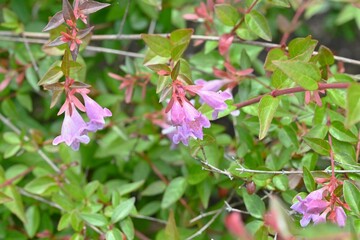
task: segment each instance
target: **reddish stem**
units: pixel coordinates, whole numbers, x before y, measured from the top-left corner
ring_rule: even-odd
[[[7,180],[0,184],[0,189],[10,185],[16,180],[20,178],[25,176],[31,172],[35,168],[32,166],[30,167],[14,177]]]
[[[298,22],[300,17],[303,13],[305,10],[307,6],[307,0],[304,0],[302,4],[300,5],[296,11],[296,12],[290,24],[290,26],[291,30],[293,30],[296,25]],[[290,31],[288,31],[284,33],[280,42],[281,47],[286,45],[286,42],[290,35],[292,31]]]
[[[301,87],[295,87],[293,88],[283,89],[279,90],[275,90],[269,93],[264,94],[252,99],[242,102],[235,104],[234,105],[238,108],[240,108],[251,105],[260,101],[264,96],[269,95],[276,97],[282,95],[290,94],[300,92],[302,92],[309,91]],[[349,87],[350,83],[319,83],[319,88],[316,90],[336,89],[345,89]]]

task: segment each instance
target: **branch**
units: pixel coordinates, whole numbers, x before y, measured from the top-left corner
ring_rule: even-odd
[[[264,96],[269,95],[275,97],[283,95],[295,93],[309,91],[301,87],[295,87],[293,88],[283,89],[279,90],[275,90],[269,93],[264,94],[249,100],[235,104],[234,105],[238,108],[242,108],[259,102]],[[319,87],[318,90],[335,89],[345,89],[349,87],[350,83],[319,83]]]
[[[257,170],[249,169],[245,168],[242,166],[239,168],[234,169],[238,171],[241,173],[247,173],[266,174],[303,174],[303,171],[301,170],[293,170],[287,171],[283,170],[279,171],[275,171]],[[360,173],[360,170],[335,170],[334,173],[339,173],[343,174],[352,173]],[[319,170],[311,171],[311,173],[322,173],[331,174],[333,170],[329,169],[327,170]]]
[[[141,40],[141,34],[122,34],[120,37],[116,34],[111,34],[107,35],[93,35],[90,39],[94,41],[111,40]],[[281,48],[281,45],[279,44],[270,43],[258,41],[245,41],[235,37],[233,43],[239,43],[247,45],[258,46],[268,48]],[[45,42],[39,42],[38,39],[48,39],[50,34],[44,33],[28,32],[24,32],[22,35],[34,39],[28,39],[28,43],[39,43],[43,44]],[[221,38],[218,36],[194,35],[192,35],[191,38],[193,40],[217,41]],[[360,65],[360,60],[353,59],[334,55],[334,59],[338,61],[355,65]],[[10,37],[15,37],[19,35],[9,31],[0,31],[0,37],[2,37],[0,40],[11,41],[11,38],[4,39],[3,37],[7,36]],[[167,37],[171,34],[167,33],[165,34],[158,34],[156,35]],[[313,53],[315,55],[319,53],[315,50]]]

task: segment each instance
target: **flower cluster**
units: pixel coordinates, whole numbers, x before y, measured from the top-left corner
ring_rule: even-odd
[[[80,44],[82,43],[82,39],[86,36],[92,31],[93,27],[89,27],[80,31],[77,26],[77,20],[79,19],[86,24],[87,22],[87,14],[93,13],[103,8],[108,6],[109,4],[100,3],[92,0],[85,1],[83,0],[75,0],[72,7],[68,0],[63,0],[63,10],[57,13],[52,17],[47,25],[42,31],[49,31],[56,28],[65,22],[68,28],[67,28],[66,32],[61,32],[61,36],[60,36],[51,42],[46,45],[52,47],[68,43],[74,62],[76,60],[79,50]]]
[[[177,144],[181,142],[185,145],[188,145],[189,138],[203,139],[203,128],[210,128],[210,123],[209,119],[196,109],[192,103],[186,98],[186,93],[193,95],[197,95],[200,97],[201,101],[207,104],[214,109],[213,118],[217,117],[219,111],[225,110],[228,107],[224,101],[233,97],[229,92],[213,91],[214,87],[219,88],[226,83],[221,81],[214,83],[213,81],[207,82],[201,80],[195,85],[185,85],[178,81],[174,81],[172,87],[172,96],[168,105],[166,111],[170,116],[170,122],[176,128],[172,128],[171,135],[173,143]]]
[[[305,198],[303,200],[300,196],[296,196],[299,201],[292,205],[291,208],[297,212],[303,215],[303,216],[300,222],[301,226],[304,227],[308,225],[311,220],[316,224],[326,222],[326,218],[327,219],[336,224],[342,227],[345,226],[346,220],[346,215],[344,211],[343,207],[348,208],[347,204],[342,202],[335,194],[333,190],[336,190],[329,185],[312,192]]]
[[[61,135],[57,137],[52,141],[54,145],[64,142],[74,150],[78,150],[81,142],[87,144],[90,140],[86,133],[90,132],[95,132],[103,128],[105,124],[105,119],[103,118],[113,116],[110,110],[106,108],[103,108],[96,102],[88,96],[89,90],[85,88],[70,88],[74,82],[74,80],[70,78],[66,78],[65,85],[66,96],[66,100],[59,112],[58,115],[65,113],[65,115],[61,131]],[[89,120],[88,122],[85,122],[77,110],[78,109],[86,113]],[[74,95],[76,94],[80,94],[84,100],[84,104]]]

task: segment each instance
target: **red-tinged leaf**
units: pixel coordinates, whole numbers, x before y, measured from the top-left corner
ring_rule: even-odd
[[[74,14],[73,9],[71,5],[68,0],[63,0],[62,9],[63,9],[62,13],[63,11],[63,17],[65,21],[68,20],[70,20],[74,22],[76,21]]]
[[[194,14],[190,14],[192,13],[188,14],[184,14],[183,17],[185,20],[193,20],[194,21],[199,19],[198,15]]]
[[[170,72],[165,70],[159,70],[157,73],[157,74],[162,76],[166,76],[170,75]]]
[[[48,23],[42,31],[45,32],[45,31],[49,31],[56,28],[62,24],[63,22],[64,24],[64,19],[62,11],[57,12],[51,19],[50,19]]]
[[[247,69],[236,71],[236,75],[239,76],[245,76],[251,74],[254,70],[253,68],[249,68]]]
[[[75,48],[72,52],[71,50],[71,54],[73,61],[76,61],[78,53],[79,53],[79,45],[77,44],[76,43]],[[69,43],[68,42],[69,48],[71,43],[70,42]]]
[[[81,39],[88,35],[92,30],[93,30],[94,26],[87,28],[79,31],[77,35],[78,38]]]
[[[59,83],[47,84],[46,84],[43,86],[45,90],[56,91],[60,91],[64,90],[64,84],[62,83],[57,82]]]
[[[58,37],[52,41],[46,44],[48,47],[55,47],[63,44],[66,43],[62,40],[63,36],[60,36]]]
[[[219,44],[219,53],[222,55],[226,54],[233,41],[234,37],[232,34],[224,34],[220,37]]]
[[[92,86],[90,85],[82,82],[76,81],[75,81],[71,84],[70,88],[73,89],[78,89],[89,88]]]
[[[102,9],[110,5],[111,4],[97,2],[97,1],[88,0],[80,5],[79,8],[84,14],[90,14]]]
[[[1,91],[6,88],[9,84],[12,78],[12,77],[9,73],[8,76],[7,74],[5,78],[0,84],[0,91]]]
[[[214,67],[213,68],[213,72],[216,77],[222,78],[226,78],[228,75],[226,72],[221,70]]]

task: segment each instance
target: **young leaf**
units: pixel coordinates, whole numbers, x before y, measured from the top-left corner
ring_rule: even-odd
[[[74,22],[76,21],[74,14],[73,8],[72,7],[68,0],[63,0],[62,6],[63,12],[63,17],[65,21],[68,20],[70,20]]]
[[[262,14],[256,10],[252,10],[251,12],[245,15],[245,22],[249,29],[251,31],[258,36],[263,39],[269,41],[271,41],[272,37],[269,25],[268,24],[265,17]]]
[[[42,31],[44,32],[49,31],[56,28],[62,24],[63,22],[64,24],[64,19],[62,11],[57,12],[54,16],[53,16],[45,27]]]
[[[83,14],[90,14],[98,11],[110,5],[110,4],[105,3],[101,3],[96,1],[90,0],[88,0],[79,5],[79,9],[81,10]]]
[[[170,39],[172,44],[174,45],[178,45],[186,43],[189,43],[191,39],[191,35],[192,35],[194,30],[189,28],[190,29],[179,29],[174,31],[170,33]]]
[[[171,77],[174,82],[177,78],[179,74],[180,68],[180,61],[178,61],[174,67],[171,73]]]
[[[169,207],[178,200],[179,200],[184,193],[186,189],[186,179],[183,177],[180,177],[173,179],[167,187],[163,196],[163,198],[161,204],[161,208],[163,208],[164,209]]]
[[[49,69],[45,74],[40,80],[38,83],[38,85],[50,84],[57,83],[60,78],[64,75],[62,70],[60,66],[60,61],[57,61],[53,63]]]
[[[223,55],[227,52],[231,45],[233,41],[234,37],[232,34],[224,34],[220,37],[219,42],[219,52],[222,56]]]
[[[287,55],[286,57],[285,52],[283,49],[279,48],[272,48],[268,53],[264,64],[264,68],[269,71],[274,71],[278,68],[272,63],[272,61],[277,60],[287,60]]]
[[[283,72],[291,79],[299,85],[305,89],[310,90],[314,90],[318,89],[318,84],[317,82],[321,80],[321,75],[320,71],[314,63],[306,63],[306,62],[287,60],[289,61],[273,61],[272,63],[276,66]]]
[[[360,200],[359,202],[360,196],[360,192],[358,188],[353,184],[347,180],[345,180],[343,186],[343,192],[346,203],[348,204],[350,208],[355,214],[360,215]]]
[[[234,27],[239,20],[240,19],[240,15],[236,9],[232,6],[228,4],[216,4],[215,7],[215,13],[218,19],[225,25],[229,26]]]
[[[321,45],[319,49],[318,55],[318,60],[321,66],[329,66],[333,64],[334,64],[335,60],[334,61],[334,56],[331,50],[328,48],[322,45]]]
[[[297,38],[291,41],[288,46],[289,56],[291,60],[308,61],[309,61],[318,42],[319,41],[311,39],[311,36],[309,36],[305,38]]]
[[[142,38],[145,42],[148,47],[156,54],[162,57],[167,57],[167,58],[171,57],[171,50],[172,48],[171,43],[169,39],[161,36],[149,34],[142,34],[141,36]]]
[[[279,104],[279,99],[275,98],[271,96],[264,96],[260,101],[258,109],[258,115],[260,123],[259,139],[263,139],[265,137],[275,113],[277,108]]]
[[[360,96],[360,84],[353,84],[348,88],[347,92],[346,103],[346,114],[345,127],[349,128],[350,127],[356,123],[360,121],[360,100],[359,102]]]
[[[135,201],[135,197],[133,197],[131,198],[126,200],[122,202],[115,208],[111,217],[111,222],[114,223],[118,222],[127,217],[130,213],[134,206]]]
[[[169,216],[166,226],[165,231],[166,239],[176,240],[180,240],[180,236],[178,231],[177,228],[175,219],[173,210],[172,212],[171,210]]]

